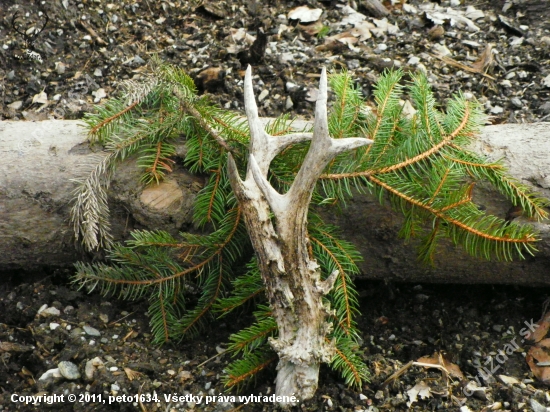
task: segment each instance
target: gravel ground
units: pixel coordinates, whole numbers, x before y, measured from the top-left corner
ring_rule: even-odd
[[[201,90],[212,95],[212,99],[224,107],[242,111],[242,70],[249,62],[256,68],[258,94],[263,93],[260,115],[273,116],[286,113],[311,115],[320,67],[350,70],[366,96],[370,96],[373,83],[386,67],[400,67],[408,71],[425,70],[441,103],[454,92],[470,93],[481,101],[494,122],[534,122],[550,116],[550,13],[545,0],[510,0],[503,6],[504,1],[440,1],[442,5],[414,0],[389,6],[391,13],[386,17],[372,18],[363,6],[356,10],[337,1],[324,2],[310,1],[308,11],[297,9],[302,3],[287,1],[273,1],[263,6],[253,0],[223,1],[133,1],[111,2],[99,0],[41,2],[37,7],[30,2],[4,0],[0,6],[1,60],[0,71],[1,87],[0,118],[36,120],[48,117],[78,118],[98,101],[113,94],[121,80],[138,77],[151,54],[157,53],[165,60],[185,68],[196,80]],[[39,53],[43,62],[24,58],[24,40],[31,40],[32,51]],[[32,36],[44,24],[47,15],[49,20],[43,32]],[[321,18],[313,22],[317,15],[310,10],[322,12]]]
[[[4,274],[0,292],[0,411],[40,411],[53,409],[63,411],[277,411],[271,402],[255,402],[243,405],[236,393],[226,393],[220,378],[229,358],[221,352],[230,333],[247,324],[247,316],[216,322],[194,341],[156,347],[151,344],[146,310],[148,302],[124,302],[95,295],[86,295],[68,287],[67,273],[36,274],[34,281],[27,273],[23,284],[21,274]],[[359,285],[362,316],[357,319],[363,338],[363,357],[372,372],[372,379],[359,392],[346,388],[339,377],[324,366],[321,371],[320,386],[315,397],[297,407],[296,411],[506,411],[545,411],[550,402],[550,391],[532,376],[524,358],[531,345],[527,344],[521,331],[528,324],[539,319],[545,291],[507,287],[440,285],[390,285],[362,281]],[[241,395],[268,396],[273,393],[274,370],[258,377],[256,386],[245,390]],[[64,395],[63,402],[25,404],[23,396],[45,395]],[[441,369],[427,369],[417,365],[408,365],[410,361],[431,362],[435,360],[449,372],[448,378]],[[144,395],[142,403],[121,399],[109,404],[110,396],[131,396]],[[179,399],[166,401],[165,396],[177,395]],[[78,402],[69,402],[68,395],[75,395]],[[207,395],[217,399],[205,405]],[[227,396],[229,401],[220,401],[219,395]],[[415,390],[417,400],[412,402]]]
[[[442,1],[438,4],[412,0],[388,5],[389,15],[374,18],[361,2],[317,2],[272,1],[267,5],[249,1],[127,1],[110,3],[103,0],[32,2],[5,0],[0,3],[0,80],[0,119],[38,120],[48,118],[79,118],[102,99],[113,95],[122,79],[139,78],[150,55],[156,52],[164,59],[187,69],[202,90],[221,106],[242,112],[242,76],[246,64],[253,64],[261,116],[292,115],[311,116],[320,66],[349,69],[367,98],[379,74],[387,67],[426,71],[441,103],[454,92],[470,93],[482,102],[493,123],[539,121],[550,118],[550,14],[543,1]],[[231,333],[246,323],[246,318],[217,323],[196,341],[160,347],[151,346],[145,302],[124,302],[78,292],[68,286],[69,273],[3,274],[0,292],[0,410],[167,411],[275,410],[271,402],[243,405],[238,401],[203,403],[189,396],[237,396],[225,393],[220,378],[227,360],[223,355],[214,358]],[[373,379],[359,391],[348,390],[331,370],[323,369],[317,396],[296,409],[313,411],[410,410],[424,411],[545,410],[550,404],[550,391],[532,375],[524,359],[529,346],[520,333],[526,322],[540,319],[546,291],[500,287],[365,284],[360,283],[364,358],[371,369]],[[65,402],[33,405],[12,401],[12,397],[44,394],[65,395]],[[274,372],[264,375],[245,394],[272,394]],[[404,366],[422,356],[455,372],[458,368],[464,377],[416,365]],[[115,402],[108,406],[108,396],[144,394],[144,402]],[[25,39],[41,60],[25,58]],[[67,395],[74,394],[85,403],[68,403]],[[33,27],[41,29],[48,15],[49,20],[43,31],[32,38]],[[519,343],[506,357],[502,356],[512,341]],[[164,395],[171,394],[188,398],[166,401]],[[315,20],[315,9],[323,11],[319,21]],[[160,402],[146,402],[156,393]],[[383,383],[403,367],[402,373]],[[490,373],[478,374],[485,366]],[[62,377],[51,371],[60,368]],[[308,4],[309,10],[296,8]]]

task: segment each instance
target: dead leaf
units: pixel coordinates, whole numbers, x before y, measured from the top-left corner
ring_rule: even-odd
[[[425,382],[421,381],[414,386],[414,387],[407,391],[409,397],[409,401],[407,403],[408,408],[415,402],[417,402],[417,398],[419,395],[421,399],[426,399],[432,396],[430,388]]]
[[[288,18],[291,20],[297,20],[301,23],[311,23],[317,21],[321,16],[324,10],[320,9],[311,9],[307,6],[300,6],[291,10],[288,14]]]
[[[129,381],[133,381],[135,379],[139,378],[142,374],[142,373],[135,371],[127,367],[125,367],[123,368]]]
[[[320,33],[322,29],[326,26],[320,21],[316,21],[316,22],[309,24],[303,24],[301,23],[297,25],[298,29],[299,29],[306,35],[311,37],[316,35]]]
[[[371,38],[372,34],[370,30],[376,28],[376,26],[370,22],[364,21],[357,24],[356,24],[354,28],[350,30],[350,32],[353,36],[358,37],[360,41],[363,41]]]
[[[550,385],[550,367],[546,366],[540,366],[535,363],[535,359],[540,363],[545,363],[550,361],[550,357],[543,348],[537,346],[533,346],[529,351],[526,356],[526,361],[530,368],[534,376],[545,385]]]
[[[353,45],[359,41],[350,31],[345,31],[347,32],[340,33],[333,36],[326,37],[324,44],[316,47],[316,50],[321,51],[328,51],[341,50],[343,45],[347,45],[349,49],[354,49]]]
[[[188,380],[192,379],[192,373],[188,371],[182,370],[178,375],[181,384]]]
[[[428,368],[432,365],[447,372],[450,376],[461,380],[464,379],[464,376],[459,367],[459,366],[449,361],[443,354],[439,352],[435,352],[431,357],[421,357],[415,362],[420,363],[426,365],[416,365],[421,366]]]
[[[492,45],[488,44],[482,53],[481,53],[479,58],[475,62],[471,64],[472,68],[480,73],[484,73],[492,66],[494,62],[492,50]]]
[[[525,338],[532,341],[537,342],[541,341],[546,335],[550,327],[550,312],[547,312],[536,324],[539,326],[533,331],[529,331]]]
[[[27,346],[16,343],[8,342],[4,342],[0,341],[0,352],[28,352],[33,350],[32,346]]]

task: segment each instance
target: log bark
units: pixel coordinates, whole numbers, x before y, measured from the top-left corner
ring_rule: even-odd
[[[10,122],[3,121],[0,125],[0,271],[13,270],[33,271],[42,268],[71,268],[75,261],[90,258],[75,245],[69,220],[70,201],[75,187],[71,180],[77,177],[81,165],[90,163],[95,155],[88,147],[84,130],[77,121]],[[417,264],[414,243],[407,245],[397,235],[402,219],[387,206],[380,207],[377,199],[368,195],[359,195],[351,200],[341,213],[327,211],[325,219],[344,228],[344,236],[358,246],[365,259],[360,265],[364,278],[414,282],[480,283],[531,285],[550,285],[550,226],[547,221],[536,225],[541,234],[537,255],[524,261],[504,263],[487,262],[470,257],[450,244],[441,244],[434,268]],[[179,165],[160,189],[146,188],[139,184],[139,170],[130,162],[119,169],[111,186],[110,195],[111,218],[115,240],[125,239],[133,228],[163,229],[177,235],[178,231],[192,229],[191,216],[194,197],[205,182],[203,177],[193,176]],[[508,165],[513,176],[533,187],[550,200],[550,123],[500,125],[487,127],[473,149],[494,159],[503,158]],[[511,205],[495,192],[485,188],[475,187],[476,202],[503,218]]]
[[[0,271],[35,271],[41,269],[71,268],[74,262],[96,257],[84,252],[75,242],[70,217],[70,208],[75,187],[74,179],[82,175],[84,166],[96,164],[99,153],[94,153],[88,146],[85,132],[80,121],[53,121],[37,122],[0,122]],[[204,178],[193,175],[178,165],[174,171],[159,187],[145,187],[139,183],[140,171],[131,160],[120,166],[111,184],[109,202],[114,240],[125,240],[132,229],[140,228],[163,229],[175,235],[181,230],[192,229],[192,211],[195,196],[205,183]]]

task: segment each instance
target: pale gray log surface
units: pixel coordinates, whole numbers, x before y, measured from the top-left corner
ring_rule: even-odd
[[[0,122],[0,271],[17,269],[32,270],[43,267],[70,267],[78,260],[89,257],[75,244],[72,226],[69,221],[71,202],[76,185],[72,180],[82,175],[82,166],[96,163],[93,158],[97,156],[87,146],[85,130],[79,121],[9,122]],[[114,239],[126,239],[130,230],[136,228],[164,229],[176,234],[179,228],[185,230],[190,227],[192,219],[192,207],[196,194],[204,184],[204,179],[192,175],[177,165],[172,175],[159,188],[144,189],[139,183],[139,171],[133,163],[126,163],[120,167],[111,184],[109,201]]]
[[[0,270],[15,269],[33,269],[44,266],[70,267],[74,261],[87,257],[75,245],[69,223],[70,199],[75,186],[71,179],[76,178],[80,166],[89,162],[92,155],[85,142],[85,134],[78,121],[46,121],[42,122],[0,122]],[[414,247],[404,244],[397,234],[401,220],[398,214],[390,211],[387,206],[379,207],[377,200],[367,195],[353,198],[343,213],[329,216],[331,221],[343,227],[345,236],[359,247],[365,259],[361,266],[364,277],[403,280],[413,282],[426,281],[468,283],[503,283],[533,285],[550,285],[550,226],[548,222],[537,225],[541,232],[542,240],[538,246],[540,251],[536,258],[510,263],[493,263],[471,258],[447,244],[439,249],[436,268],[430,268],[417,264]],[[144,189],[139,185],[137,168],[127,165],[120,169],[111,187],[112,222],[115,238],[124,238],[132,228],[164,229],[173,233],[191,228],[191,208],[195,195],[204,182],[178,167],[165,185],[167,195]],[[475,149],[495,158],[504,157],[515,177],[534,186],[545,196],[550,198],[550,123],[487,126]],[[493,192],[480,189],[476,201],[502,217],[511,205]]]

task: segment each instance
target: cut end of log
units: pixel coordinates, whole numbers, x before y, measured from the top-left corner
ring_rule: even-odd
[[[165,180],[159,184],[148,187],[141,192],[140,200],[145,207],[158,211],[166,211],[179,209],[183,202],[183,193],[177,182],[170,180]]]

